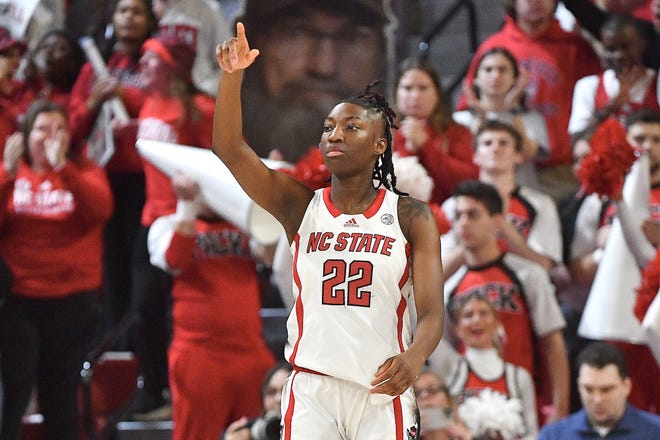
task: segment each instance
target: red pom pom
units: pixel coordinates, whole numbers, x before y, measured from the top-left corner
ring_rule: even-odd
[[[287,168],[282,168],[279,170],[299,180],[309,187],[315,190],[329,185],[330,173],[327,169],[323,161],[323,156],[318,148],[313,147],[291,167]]]
[[[623,126],[615,119],[609,119],[598,126],[590,141],[591,151],[582,161],[578,173],[578,177],[581,183],[582,191],[587,194],[595,193],[610,198],[618,198],[622,190],[626,175],[637,158],[639,153],[626,141],[626,132]]]
[[[637,290],[637,296],[634,311],[635,315],[641,322],[658,292],[660,288],[660,251],[657,251],[654,259],[645,266],[642,272],[642,279],[640,287]]]

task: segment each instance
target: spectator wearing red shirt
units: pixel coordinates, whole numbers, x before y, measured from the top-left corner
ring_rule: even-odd
[[[145,94],[142,89],[139,60],[142,43],[150,36],[156,25],[148,0],[117,0],[112,18],[114,33],[110,41],[111,49],[106,62],[110,77],[98,80],[90,62],[84,65],[74,86],[69,107],[71,128],[74,141],[83,146],[90,135],[103,103],[113,97],[120,97],[130,117],[136,118],[145,100]],[[136,130],[134,126],[128,129],[113,132],[115,153],[105,167],[111,184],[116,209],[105,231],[104,260],[104,321],[108,328],[120,321],[124,313],[128,310],[133,246],[140,224],[140,219],[145,197],[144,174],[140,157],[135,148]]]
[[[169,177],[148,161],[144,160],[146,196],[134,252],[131,293],[131,306],[140,318],[140,323],[135,332],[137,353],[141,364],[144,385],[133,408],[134,418],[138,420],[167,417],[167,405],[162,396],[162,392],[168,385],[167,360],[167,346],[170,338],[167,320],[172,277],[150,263],[147,245],[147,236],[150,227],[158,217],[175,213],[177,200]],[[183,39],[172,33],[160,34],[148,40],[143,44],[143,55],[140,62],[147,97],[138,117],[138,138],[210,148],[213,124],[214,100],[200,91],[193,85],[191,73],[195,57],[195,50]]]
[[[242,416],[255,417],[261,413],[261,384],[259,380],[275,362],[263,338],[259,311],[261,304],[258,278],[250,247],[250,237],[206,207],[200,199],[200,190],[193,177],[178,173],[172,179],[172,186],[178,198],[177,213],[160,217],[152,224],[149,235],[149,249],[152,263],[173,275],[173,338],[168,353],[174,424],[173,440],[217,440],[224,429],[234,420]]]
[[[28,109],[24,131],[13,135],[8,139],[0,169],[0,258],[6,262],[13,275],[13,285],[9,296],[0,311],[0,337],[1,367],[5,398],[0,439],[20,439],[21,419],[36,384],[47,439],[79,440],[78,392],[79,374],[82,363],[91,346],[97,324],[98,302],[102,270],[102,230],[112,212],[112,196],[105,172],[88,159],[70,154],[70,134],[64,109],[48,101],[37,101]]]
[[[85,60],[84,55],[77,41],[65,30],[51,30],[40,39],[28,61],[28,66],[26,70],[26,91],[32,99],[47,99],[68,109],[72,90]]]
[[[478,167],[473,163],[472,134],[468,128],[454,121],[444,97],[437,72],[427,63],[411,58],[404,61],[401,66],[396,84],[396,104],[400,113],[403,117],[398,124],[399,128],[394,132],[393,147],[395,152],[402,156],[416,155],[433,180],[434,186],[431,202],[440,204],[450,196],[455,186],[463,180],[474,179],[478,177]]]

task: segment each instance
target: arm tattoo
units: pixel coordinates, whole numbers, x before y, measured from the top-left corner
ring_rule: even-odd
[[[407,237],[415,218],[422,217],[427,221],[434,221],[434,217],[428,205],[413,198],[409,197],[400,197],[398,207],[399,221]]]

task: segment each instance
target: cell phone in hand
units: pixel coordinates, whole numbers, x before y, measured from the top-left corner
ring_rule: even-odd
[[[422,432],[427,431],[442,429],[446,428],[451,421],[450,415],[448,415],[444,408],[438,407],[426,407],[424,408],[419,408],[420,414],[420,423]]]

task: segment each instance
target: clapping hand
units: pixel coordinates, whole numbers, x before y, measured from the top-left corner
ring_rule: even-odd
[[[88,99],[88,108],[95,110],[103,103],[110,98],[119,94],[120,87],[118,79],[112,76],[108,76],[97,80],[92,87],[90,95]]]
[[[508,110],[514,110],[518,108],[522,105],[522,98],[525,91],[529,83],[529,74],[527,70],[521,67],[519,70],[519,74],[512,87],[507,93],[505,97],[505,105]]]
[[[227,73],[231,73],[238,70],[242,70],[250,66],[259,54],[259,49],[250,49],[245,33],[244,23],[238,22],[236,26],[236,32],[237,36],[223,42],[216,47],[216,55],[217,61],[221,69]]]
[[[642,79],[646,74],[646,70],[644,66],[635,65],[628,68],[624,68],[621,72],[618,72],[616,76],[620,83],[619,92],[617,96],[613,100],[614,109],[619,108],[631,100],[631,90],[638,81]]]
[[[486,110],[481,103],[474,89],[467,79],[463,81],[462,92],[465,97],[468,108],[475,112],[478,118],[485,118]]]
[[[426,130],[426,121],[407,116],[401,123],[399,128],[403,134],[406,140],[405,147],[409,152],[416,152],[422,145],[428,141],[428,134]]]
[[[7,138],[3,155],[3,161],[5,170],[10,176],[14,176],[20,159],[24,152],[24,136],[22,132],[17,132],[7,137]]]
[[[55,136],[49,138],[44,141],[44,152],[47,160],[51,167],[56,168],[63,166],[66,160],[66,155],[68,151],[70,140],[70,136],[68,132],[64,130],[56,132]]]

